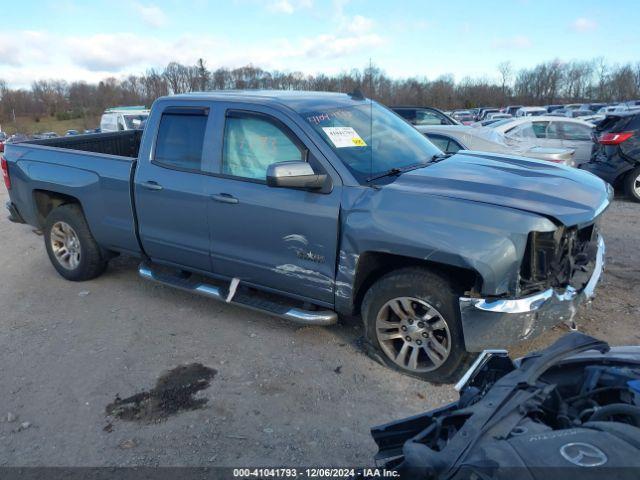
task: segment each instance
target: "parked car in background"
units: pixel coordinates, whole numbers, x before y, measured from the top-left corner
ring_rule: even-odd
[[[533,107],[522,107],[517,111],[515,117],[519,117],[538,116],[547,114],[547,110],[545,108],[532,106]]]
[[[630,100],[630,101],[623,102],[625,103],[623,104],[627,106],[628,107],[640,107],[640,100]]]
[[[7,144],[14,143],[18,143],[22,142],[27,141],[31,138],[25,134],[17,133],[12,135],[6,140],[5,145]]]
[[[444,152],[451,155],[461,150],[468,150],[498,153],[508,155],[518,155],[563,164],[569,166],[574,166],[574,150],[570,148],[550,148],[532,145],[514,145],[507,142],[503,135],[492,129],[461,126],[425,126],[416,128],[422,133],[433,143]]]
[[[105,110],[101,118],[100,127],[101,132],[112,132],[119,131],[140,130],[144,122],[148,117],[150,111],[143,106],[132,106],[130,107],[118,107]]]
[[[9,137],[8,136],[5,132],[1,132],[0,130],[0,153],[4,151],[4,145],[6,141],[7,141]]]
[[[580,108],[582,104],[575,103],[573,104],[567,104],[562,107],[566,110],[575,110],[580,109]]]
[[[618,104],[614,105],[609,105],[601,107],[596,113],[601,114],[605,114],[612,113],[618,108]]]
[[[579,305],[591,298],[601,275],[605,244],[598,230],[599,218],[611,202],[607,183],[586,172],[521,157],[473,152],[445,155],[413,127],[386,108],[361,96],[322,92],[238,91],[177,95],[155,100],[145,133],[135,130],[84,137],[41,140],[7,147],[1,163],[11,220],[41,228],[49,260],[62,278],[81,282],[101,275],[116,252],[140,257],[139,274],[146,279],[308,325],[333,325],[340,315],[362,315],[366,349],[379,361],[399,371],[430,381],[446,382],[457,379],[478,352],[531,339],[573,315]],[[555,254],[562,258],[562,268],[555,268]]]
[[[459,123],[456,120],[450,117],[443,112],[436,108],[432,107],[399,106],[390,107],[390,108],[407,121],[413,125],[454,125]]]
[[[512,115],[507,113],[493,112],[495,113],[491,113],[487,114],[486,119],[487,120],[502,119],[506,119],[511,118],[514,116]]]
[[[483,120],[487,119],[487,115],[491,113],[501,113],[500,109],[491,107],[493,108],[481,108],[477,116],[477,121]]]
[[[591,158],[592,141],[591,134],[594,126],[579,119],[546,115],[548,116],[524,117],[516,118],[510,121],[505,121],[492,128],[506,136],[506,142],[512,145],[533,145],[556,148],[570,148],[575,150],[574,159],[576,166],[586,162]]]
[[[574,109],[570,109],[565,111],[565,116],[571,118],[578,118],[583,117],[592,116],[594,112],[591,110]]]
[[[593,114],[595,115],[591,115],[580,117],[578,117],[582,120],[591,124],[595,126],[597,125],[606,118],[606,115],[602,114]]]
[[[502,111],[503,113],[508,114],[514,117],[516,113],[521,107],[522,109],[523,105],[510,105],[508,106],[503,108]]]
[[[43,133],[38,132],[40,133],[36,133],[33,135],[33,139],[39,140],[40,139],[46,139],[57,138],[58,134],[54,132],[41,132]]]
[[[73,136],[81,134],[76,130],[71,129],[66,131],[65,136]]]
[[[551,113],[555,111],[563,108],[563,105],[557,104],[552,104],[550,105],[546,105],[544,108],[548,111],[546,112]]]
[[[474,117],[473,113],[469,110],[457,110],[453,111],[451,116],[460,123],[464,125],[469,125],[474,122]]]
[[[584,103],[586,104],[582,104],[579,108],[579,110],[589,110],[593,113],[597,112],[602,108],[607,107],[608,104],[604,103]]]
[[[640,112],[609,114],[595,129],[593,133],[594,144],[590,161],[579,167],[602,178],[617,189],[622,190],[634,200],[640,202]]]

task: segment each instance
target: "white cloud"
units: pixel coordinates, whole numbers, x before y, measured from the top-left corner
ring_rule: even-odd
[[[346,31],[356,34],[361,34],[369,31],[374,27],[374,22],[372,19],[365,17],[361,15],[355,15],[352,19],[348,20],[345,26]]]
[[[156,6],[152,5],[144,5],[140,3],[135,3],[134,7],[140,16],[143,22],[152,27],[157,28],[163,27],[167,24],[168,20],[166,15],[163,10]]]
[[[507,38],[503,38],[497,39],[492,42],[492,47],[499,49],[524,49],[529,48],[533,45],[531,41],[528,37],[521,35],[511,37]]]
[[[372,23],[363,17],[354,21],[350,30],[338,25],[335,30],[319,34],[292,38],[284,37],[254,44],[239,43],[233,38],[226,39],[207,35],[183,35],[177,38],[129,33],[102,33],[91,35],[54,35],[46,32],[12,31],[0,31],[0,76],[13,86],[27,86],[33,81],[39,79],[62,78],[68,81],[84,80],[94,82],[111,76],[121,78],[131,74],[140,74],[151,68],[163,68],[170,60],[186,64],[195,64],[198,58],[204,58],[212,68],[222,67],[233,68],[253,63],[267,69],[298,70],[306,73],[333,72],[352,67],[362,53],[362,58],[368,57],[372,51],[387,45],[387,38],[371,30]]]
[[[267,6],[268,10],[276,13],[293,14],[297,10],[305,8],[309,8],[313,6],[313,0],[270,0]]]
[[[587,32],[595,30],[598,27],[597,22],[591,19],[583,17],[578,18],[570,25],[573,30],[579,32]]]

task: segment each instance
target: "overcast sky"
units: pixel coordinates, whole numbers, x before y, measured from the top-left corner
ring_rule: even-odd
[[[209,68],[242,66],[250,63],[268,69],[330,74],[366,66],[370,59],[392,77],[425,76],[430,79],[450,72],[458,80],[465,76],[497,77],[496,65],[509,59],[516,68],[530,66],[545,60],[589,59],[602,56],[611,63],[640,62],[640,0],[618,0],[614,2],[583,0],[379,0],[177,0],[139,1],[22,0],[2,9],[0,28],[0,77],[13,86],[27,86],[35,79],[50,78],[95,81],[111,76],[119,78],[131,73],[141,73],[150,67],[162,67],[172,60],[191,64],[202,56]]]

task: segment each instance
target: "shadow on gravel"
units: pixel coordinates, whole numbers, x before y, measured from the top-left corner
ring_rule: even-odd
[[[157,422],[165,419],[169,416],[183,411],[201,408],[207,402],[207,398],[193,398],[197,392],[209,387],[210,381],[217,374],[217,370],[206,367],[199,363],[195,363],[187,365],[179,366],[165,373],[158,379],[154,388],[122,399],[117,395],[115,401],[106,407],[106,414],[126,421]]]

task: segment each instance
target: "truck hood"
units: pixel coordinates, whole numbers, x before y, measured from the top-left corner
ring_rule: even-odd
[[[472,201],[518,209],[550,217],[567,226],[571,226],[590,222],[608,206],[611,196],[610,190],[606,183],[592,174],[573,168],[528,158],[475,152],[464,152],[419,169],[404,173],[385,188]]]

